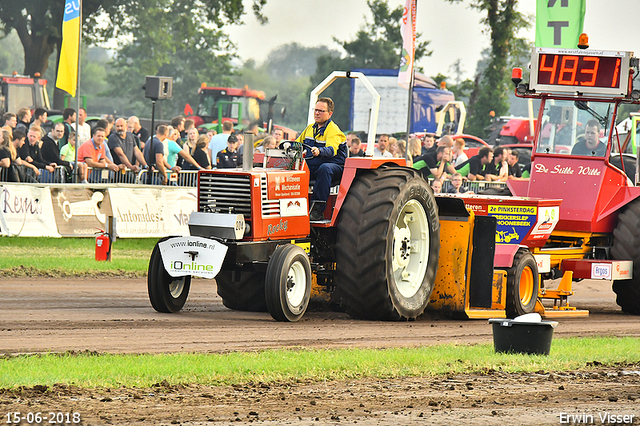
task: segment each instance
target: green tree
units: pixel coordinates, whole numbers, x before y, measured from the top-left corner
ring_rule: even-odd
[[[402,37],[400,29],[400,24],[404,7],[399,6],[391,11],[387,0],[368,0],[367,3],[373,15],[373,20],[369,23],[365,18],[365,23],[357,33],[354,41],[344,41],[334,40],[342,46],[346,53],[344,57],[325,55],[318,58],[316,72],[312,78],[312,87],[314,87],[335,70],[351,70],[355,68],[393,69],[399,68],[402,46]],[[347,129],[349,125],[350,97],[349,81],[337,81],[324,92],[322,96],[330,96],[334,101],[336,106],[332,119],[343,129]],[[421,33],[416,33],[415,62],[425,56],[429,56],[431,52],[427,50],[428,41],[420,41]]]
[[[472,134],[483,135],[485,127],[490,123],[492,110],[496,116],[505,115],[509,110],[510,72],[509,65],[513,63],[513,58],[519,58],[526,43],[523,39],[517,37],[518,30],[529,27],[527,17],[516,10],[517,0],[470,0],[470,7],[486,13],[481,22],[488,27],[491,43],[489,61],[486,68],[481,75],[477,96],[468,106],[469,116],[467,131]],[[464,0],[448,0],[458,3]]]
[[[84,41],[89,44],[105,41],[117,35],[124,39],[132,37],[134,30],[138,29],[139,16],[147,14],[149,8],[160,7],[167,14],[182,16],[182,22],[207,22],[213,27],[219,28],[224,25],[241,23],[244,8],[242,0],[176,0],[157,2],[130,0],[83,0],[83,31]],[[63,12],[65,0],[3,0],[0,4],[0,30],[7,34],[15,28],[24,49],[24,75],[34,75],[37,71],[43,76],[49,65],[49,58],[55,50],[59,53],[61,41]],[[267,20],[261,14],[262,7],[266,4],[266,0],[253,0],[253,11],[261,21]],[[53,104],[59,107],[62,99],[62,92],[56,90]],[[166,53],[156,47],[153,51],[160,56]],[[208,40],[208,44],[213,45],[216,40]],[[199,43],[199,40],[188,40],[192,43]],[[107,25],[97,24],[106,20]],[[149,30],[154,25],[150,23]]]

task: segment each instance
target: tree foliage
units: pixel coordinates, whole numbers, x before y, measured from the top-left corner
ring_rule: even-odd
[[[467,132],[483,136],[484,128],[489,124],[492,110],[496,116],[508,114],[509,106],[510,72],[509,65],[513,63],[513,58],[519,58],[526,43],[523,39],[517,37],[518,30],[529,27],[529,23],[525,16],[516,10],[518,0],[469,0],[469,6],[487,14],[481,21],[488,29],[491,41],[489,61],[485,70],[482,72],[476,98],[468,105],[469,116]],[[464,0],[448,0],[458,3]]]
[[[83,0],[83,42],[90,44],[105,41],[117,36],[122,40],[133,39],[132,43],[136,44],[136,37],[141,35],[141,29],[145,28],[157,36],[159,32],[158,26],[167,23],[167,18],[158,16],[160,11],[172,16],[171,23],[193,27],[206,27],[208,31],[202,31],[198,34],[206,39],[187,39],[175,40],[198,46],[203,43],[210,47],[226,49],[224,38],[217,29],[228,24],[239,24],[244,11],[243,0],[170,0],[154,2],[143,0]],[[61,41],[64,0],[1,0],[0,5],[0,29],[6,34],[15,29],[23,46],[25,59],[24,74],[32,75],[39,71],[43,76],[48,67],[48,60],[52,53],[59,50]],[[262,22],[267,20],[260,12],[267,0],[253,0],[253,11]],[[160,57],[167,53],[160,49],[167,46],[165,38],[160,40],[163,44],[151,46],[152,52]],[[56,93],[55,103],[59,108],[60,93]],[[151,21],[147,15],[159,18],[156,22]],[[171,32],[172,27],[159,27]],[[144,66],[153,65],[148,60]],[[174,49],[180,45],[173,45]]]
[[[394,9],[390,9],[387,0],[368,0],[367,4],[373,16],[372,22],[365,21],[353,41],[341,41],[334,39],[344,49],[346,56],[338,57],[331,55],[325,55],[318,58],[316,72],[312,78],[312,87],[314,87],[335,70],[351,70],[356,68],[395,69],[399,68],[402,46],[402,37],[400,29],[400,24],[403,13],[404,7],[400,6]],[[347,129],[349,125],[350,97],[350,81],[337,81],[322,94],[331,97],[335,103],[333,119],[342,129]],[[415,62],[432,53],[427,50],[428,41],[420,41],[421,33],[416,33]]]

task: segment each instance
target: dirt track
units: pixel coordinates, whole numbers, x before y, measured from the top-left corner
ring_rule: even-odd
[[[639,424],[640,366],[622,366],[586,373],[507,375],[498,371],[476,376],[464,375],[436,378],[417,378],[397,380],[364,380],[324,383],[292,383],[221,388],[160,384],[152,389],[119,389],[91,391],[60,386],[45,390],[0,391],[0,416],[12,411],[23,412],[73,410],[80,412],[86,424],[237,424],[259,421],[269,424],[339,424],[350,423],[391,425],[418,424],[561,424],[561,413],[593,415],[595,424],[601,424],[598,414],[635,415],[633,422]],[[341,312],[311,312],[298,324],[275,323],[267,313],[234,312],[223,307],[215,291],[215,282],[196,279],[184,311],[178,314],[158,314],[148,303],[145,279],[3,279],[0,315],[0,353],[11,354],[67,350],[109,352],[167,352],[186,351],[213,352],[280,347],[389,347],[429,345],[445,342],[468,343],[492,341],[491,329],[485,320],[459,321],[428,314],[413,322],[391,323],[356,321]],[[560,320],[555,337],[596,335],[640,336],[640,317],[621,314],[608,282],[584,281],[573,286],[577,294],[570,300],[573,305],[592,310],[589,318]]]

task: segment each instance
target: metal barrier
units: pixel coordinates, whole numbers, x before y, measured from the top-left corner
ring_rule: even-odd
[[[463,184],[463,188],[467,191],[471,191],[477,194],[488,189],[497,189],[502,190],[507,188],[507,184],[505,182],[485,181],[468,181]],[[451,181],[447,179],[443,181],[442,188],[442,193],[447,193],[452,186]],[[429,182],[430,184],[434,181],[430,178]]]
[[[51,172],[45,169],[40,169],[40,175],[37,180],[41,183],[67,183],[67,178],[66,171],[64,166],[56,166],[53,172]]]
[[[184,187],[196,187],[198,180],[198,170],[182,170],[179,172],[170,172],[168,185]],[[140,184],[145,184],[160,185],[162,181],[160,174],[158,170],[153,170],[152,175],[149,177],[149,169],[144,169],[137,174],[135,183]]]
[[[34,183],[34,178],[39,183],[54,183],[58,184],[62,183],[66,183],[66,171],[64,166],[56,166],[53,172],[51,172],[45,169],[39,169],[41,175],[36,176],[32,169],[27,168],[24,166],[16,166],[19,167],[23,167],[26,179],[23,183]],[[0,182],[9,182],[10,174],[9,168],[2,167],[0,170]],[[15,169],[19,175],[24,172],[19,172]]]

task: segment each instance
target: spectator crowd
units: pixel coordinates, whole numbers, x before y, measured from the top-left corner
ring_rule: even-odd
[[[240,132],[236,132],[232,121],[223,121],[219,135],[213,130],[201,131],[196,128],[193,120],[180,116],[173,118],[169,124],[159,124],[152,136],[136,116],[116,118],[108,116],[97,121],[92,127],[86,122],[87,114],[82,107],[77,114],[73,108],[64,109],[61,122],[51,125],[46,109],[38,108],[32,113],[27,107],[4,115],[0,141],[0,181],[40,183],[61,183],[74,181],[74,174],[81,183],[127,182],[132,184],[136,179],[119,180],[117,176],[138,176],[140,172],[146,170],[148,178],[140,183],[168,184],[171,173],[219,168],[234,168],[242,165],[242,149],[245,133],[254,134],[256,153],[263,153],[268,149],[276,148],[284,138],[284,132],[277,127],[271,135],[261,134],[256,124],[249,124]],[[468,192],[466,183],[477,180],[496,182],[505,182],[510,179],[525,179],[518,161],[518,152],[501,147],[483,147],[470,159],[465,152],[465,139],[445,136],[436,141],[435,135],[428,133],[421,139],[412,136],[408,142],[385,134],[379,135],[373,157],[386,158],[406,158],[408,163],[430,182],[435,192],[441,192],[444,182],[448,181],[446,192],[455,193]],[[363,143],[354,131],[345,135],[349,157],[365,157]]]

